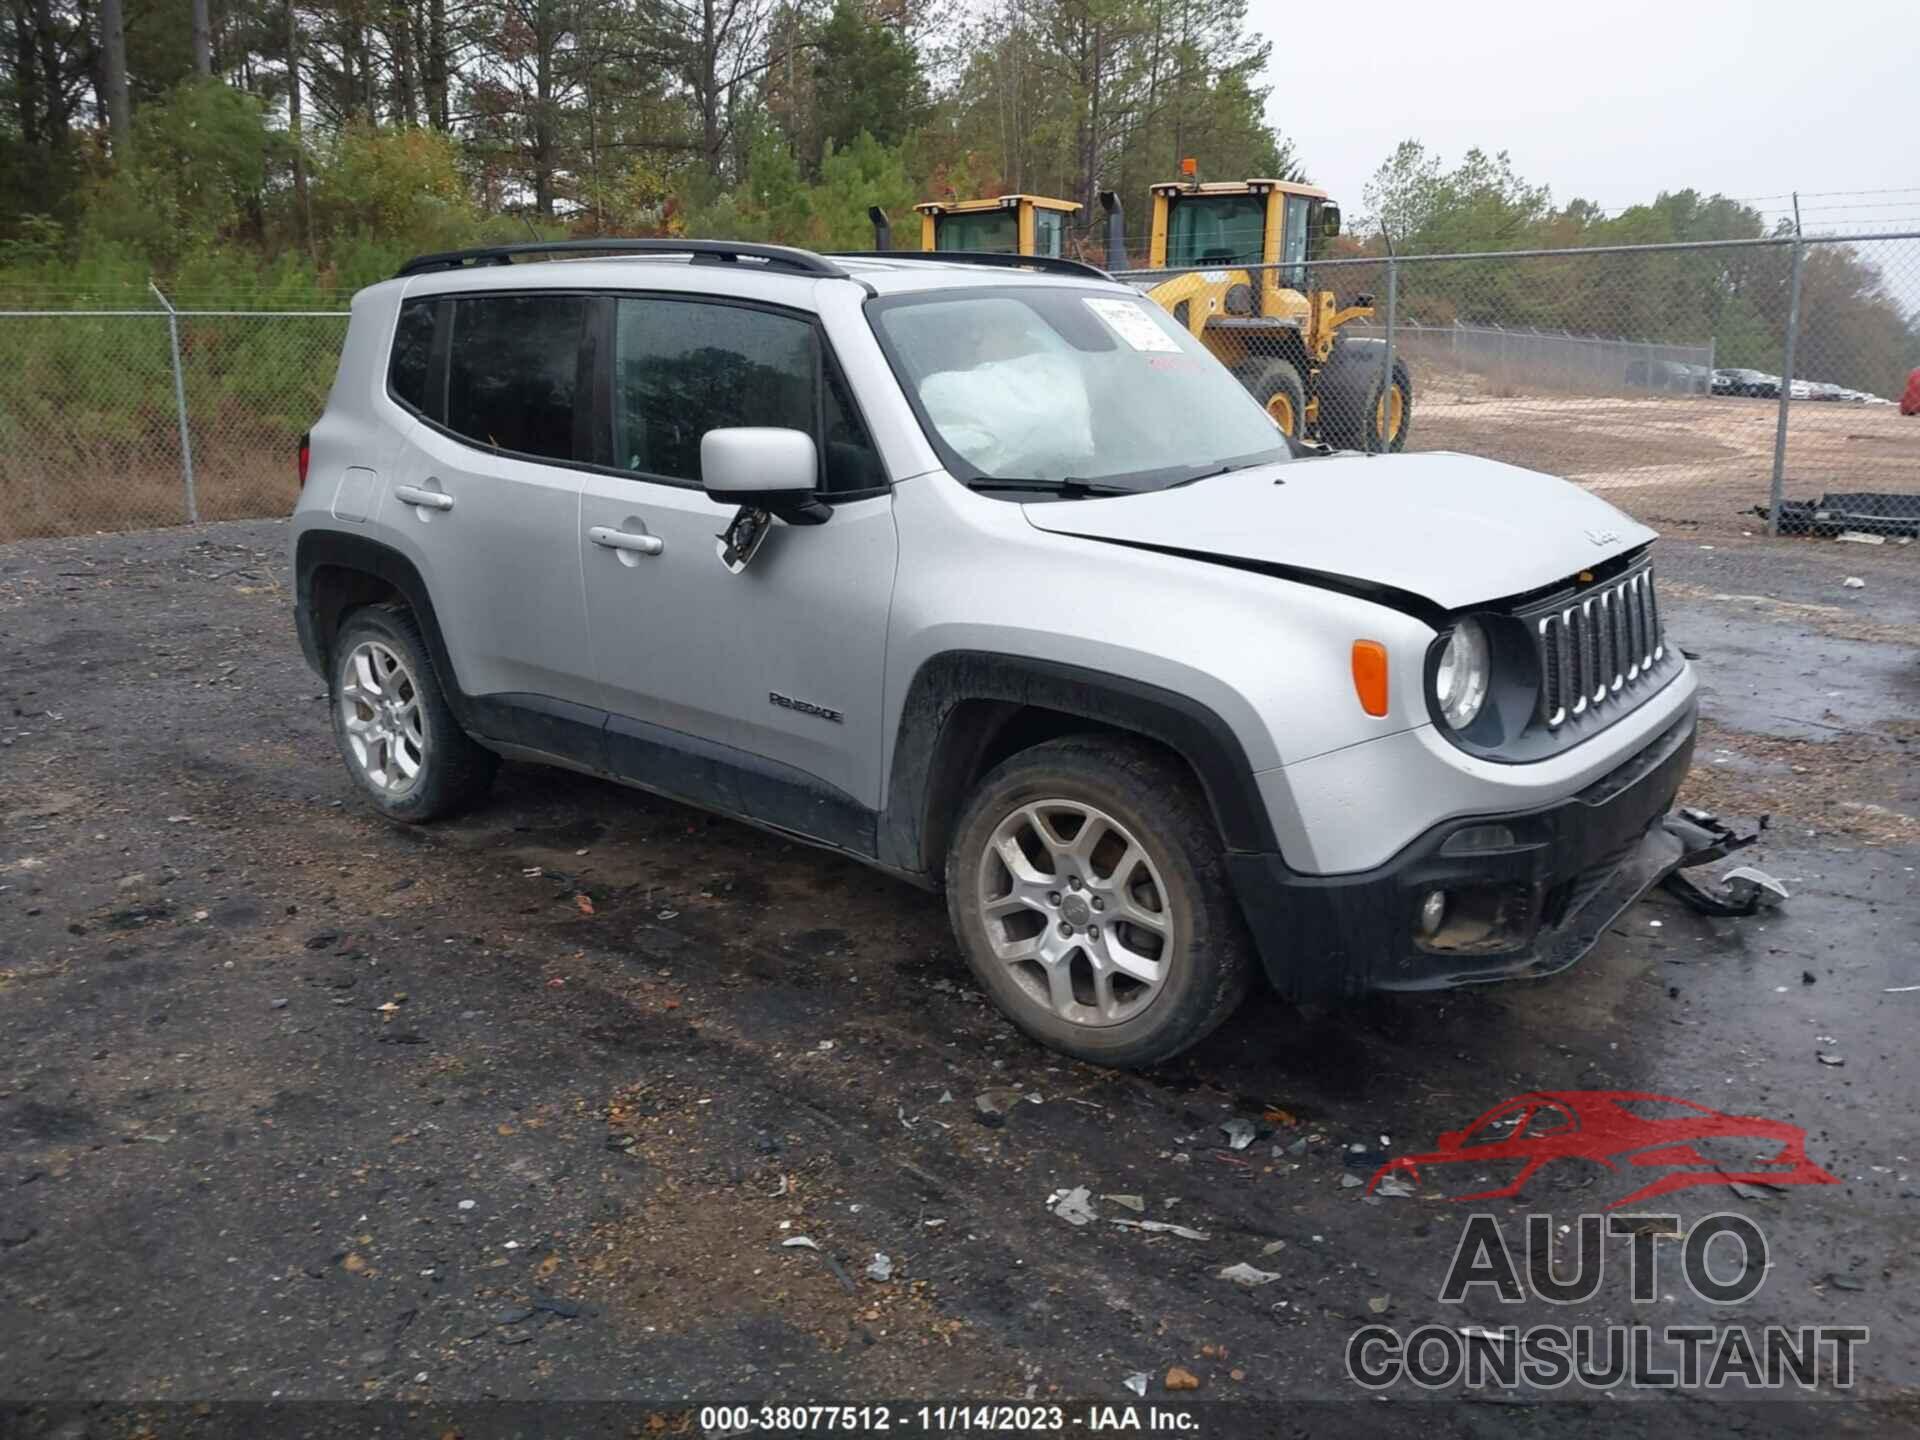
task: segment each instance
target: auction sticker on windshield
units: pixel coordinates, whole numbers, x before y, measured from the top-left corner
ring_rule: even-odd
[[[1082,302],[1104,321],[1132,349],[1142,351],[1178,351],[1178,342],[1165,332],[1137,302],[1117,299],[1087,298]]]

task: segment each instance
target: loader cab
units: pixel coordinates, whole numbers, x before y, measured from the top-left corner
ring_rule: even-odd
[[[1067,223],[1082,208],[1076,203],[1038,196],[1015,194],[977,200],[921,203],[914,208],[921,216],[921,250],[926,251],[964,251],[1061,258],[1064,254]]]
[[[1153,208],[1149,264],[1154,269],[1270,266],[1264,288],[1304,291],[1311,236],[1338,234],[1339,210],[1320,189],[1277,180],[1259,179],[1208,184],[1171,182],[1151,186]]]

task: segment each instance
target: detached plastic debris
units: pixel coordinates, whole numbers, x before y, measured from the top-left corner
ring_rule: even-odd
[[[1175,1223],[1149,1220],[1138,1221],[1115,1217],[1110,1219],[1110,1223],[1118,1227],[1158,1233],[1169,1233],[1189,1240],[1206,1241],[1211,1238],[1208,1233]]]
[[[979,1122],[992,1128],[1004,1124],[1006,1115],[1022,1102],[1041,1104],[1041,1097],[1009,1088],[995,1088],[980,1092],[975,1099],[976,1118]]]
[[[1703,882],[1685,871],[1720,859],[1757,842],[1768,823],[1763,815],[1759,829],[1742,837],[1709,812],[1688,808],[1665,818],[1665,826],[1687,849],[1662,881],[1662,886],[1700,913],[1725,917],[1750,916],[1762,908],[1777,908],[1790,894],[1783,884],[1757,867],[1749,865],[1736,866],[1717,881]]]
[[[1100,1218],[1090,1203],[1090,1190],[1082,1186],[1066,1191],[1056,1191],[1049,1197],[1048,1208],[1057,1216],[1076,1226],[1084,1226]]]
[[[1396,1175],[1388,1175],[1375,1189],[1374,1193],[1385,1198],[1413,1198],[1417,1192]]]
[[[817,1250],[821,1247],[813,1239],[805,1235],[795,1235],[783,1239],[781,1243],[784,1248],[803,1248]]]
[[[1252,1144],[1257,1132],[1252,1123],[1242,1117],[1235,1117],[1223,1123],[1219,1127],[1227,1137],[1232,1150],[1236,1151],[1245,1150]]]
[[[1123,1382],[1126,1387],[1138,1396],[1145,1396],[1151,1378],[1147,1372],[1134,1372],[1126,1377]]]
[[[866,1270],[867,1277],[878,1282],[887,1282],[893,1277],[893,1263],[890,1257],[883,1252],[875,1252]]]
[[[1243,1262],[1221,1269],[1219,1276],[1247,1288],[1255,1288],[1269,1284],[1282,1278],[1281,1273],[1264,1271]]]

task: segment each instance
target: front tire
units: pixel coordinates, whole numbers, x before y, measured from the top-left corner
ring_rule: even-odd
[[[1274,359],[1247,373],[1243,379],[1246,387],[1286,436],[1292,440],[1300,440],[1304,434],[1306,406],[1305,386],[1298,368],[1286,359]]]
[[[1076,1059],[1117,1067],[1144,1066],[1169,1059],[1203,1039],[1236,1008],[1251,982],[1250,942],[1228,884],[1220,841],[1206,802],[1186,769],[1148,744],[1103,736],[1069,736],[1035,747],[1003,762],[980,782],[960,817],[947,857],[946,884],[951,921],[971,968],[1003,1013],[1032,1038]]]
[[[408,609],[378,604],[351,613],[332,646],[330,706],[336,742],[348,770],[363,793],[381,813],[394,820],[417,824],[453,814],[483,798],[497,769],[498,758],[465,734],[447,704],[418,625]]]

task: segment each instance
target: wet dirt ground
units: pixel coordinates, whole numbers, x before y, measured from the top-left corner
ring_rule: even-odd
[[[1068,1063],[1024,1041],[987,1006],[949,941],[942,902],[849,862],[660,800],[560,772],[509,765],[484,809],[431,829],[394,828],[359,806],[332,747],[321,689],[293,643],[282,525],[254,522],[0,547],[0,1400],[386,1400],[1135,1399],[1125,1380],[1144,1373],[1150,1399],[1214,1402],[1220,1430],[1561,1434],[1592,1421],[1629,1434],[1724,1433],[1732,1412],[1694,1397],[1620,1391],[1596,1412],[1521,1386],[1440,1410],[1408,1386],[1368,1401],[1346,1375],[1347,1338],[1363,1324],[1857,1324],[1871,1327],[1855,1389],[1881,1406],[1763,1404],[1739,1416],[1744,1432],[1879,1431],[1914,1419],[1920,1062],[1920,782],[1910,749],[1920,711],[1920,609],[1912,548],[1862,556],[1848,545],[1666,547],[1668,634],[1700,658],[1706,726],[1689,795],[1770,826],[1752,858],[1793,890],[1787,909],[1755,920],[1704,919],[1659,893],[1629,912],[1581,966],[1550,981],[1298,1013],[1263,994],[1199,1050],[1154,1073],[1119,1074]],[[1367,1196],[1362,1181],[1389,1155],[1422,1152],[1506,1098],[1531,1090],[1646,1090],[1805,1127],[1809,1153],[1838,1183],[1742,1193],[1716,1182],[1663,1200],[1684,1222],[1731,1210],[1761,1225],[1772,1269],[1736,1317],[1691,1294],[1665,1241],[1659,1298],[1635,1304],[1619,1249],[1594,1300],[1570,1307],[1437,1298],[1469,1213],[1494,1212],[1518,1247],[1529,1211],[1568,1223],[1626,1193],[1618,1176],[1579,1160],[1549,1166],[1514,1199],[1460,1205],[1497,1167],[1429,1167],[1412,1197]],[[1098,1219],[1077,1227],[1048,1209],[1051,1195],[1086,1186]],[[1241,1262],[1278,1277],[1246,1288],[1220,1275]],[[1221,1126],[1238,1118],[1257,1136],[1237,1151]],[[1177,1223],[1205,1239],[1112,1222]],[[1173,1366],[1199,1386],[1168,1395]]]

